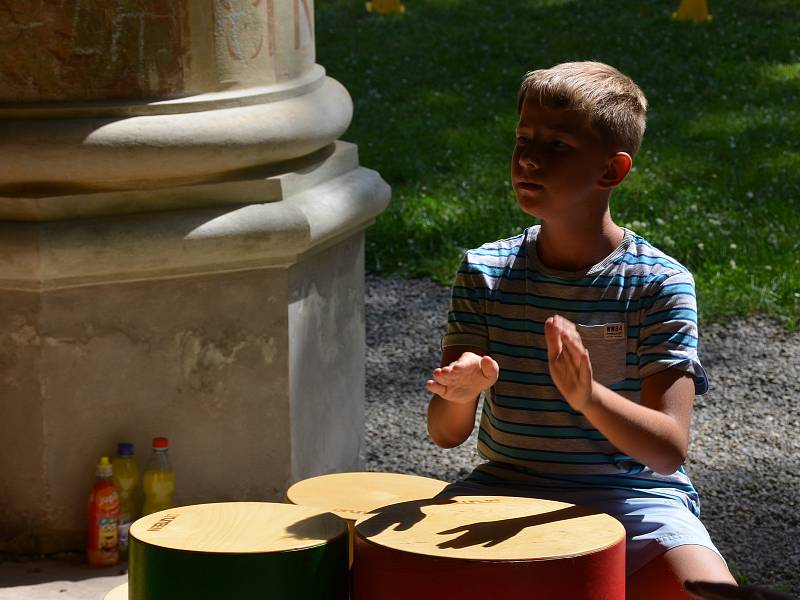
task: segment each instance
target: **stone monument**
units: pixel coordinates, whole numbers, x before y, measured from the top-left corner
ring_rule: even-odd
[[[140,466],[146,461],[151,436],[169,436],[177,481],[177,504],[233,500],[278,500],[291,483],[312,475],[360,468],[364,413],[363,231],[388,203],[391,190],[376,172],[359,167],[356,146],[336,140],[349,126],[353,107],[347,92],[315,62],[313,0],[9,0],[0,5],[0,463],[0,550],[47,552],[84,546],[87,496],[98,456],[112,453],[118,441],[134,441]]]

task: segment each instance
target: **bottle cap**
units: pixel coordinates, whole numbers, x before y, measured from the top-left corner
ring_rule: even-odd
[[[103,477],[110,477],[112,474],[112,466],[107,456],[102,456],[96,467],[96,475]]]
[[[134,455],[134,444],[129,442],[120,442],[117,447],[117,455],[125,457],[130,457]]]
[[[164,437],[155,437],[152,441],[152,449],[168,449],[169,445],[168,438]]]

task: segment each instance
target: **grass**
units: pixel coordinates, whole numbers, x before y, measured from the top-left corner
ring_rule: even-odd
[[[731,573],[739,586],[745,586],[754,585],[754,583],[749,575],[742,570],[737,563],[728,559],[727,564]],[[758,586],[778,593],[791,594],[792,590],[791,582],[786,581],[782,581],[764,586],[763,584]]]
[[[737,564],[732,561],[728,561],[728,566],[731,573],[736,581],[738,585],[749,585],[753,583],[750,578]]]
[[[707,320],[764,313],[780,317],[793,329],[800,316],[800,86],[800,4],[793,0],[709,0],[713,21],[706,24],[672,22],[669,17],[679,0],[407,0],[405,16],[368,15],[361,0],[319,0],[316,4],[318,62],[347,87],[354,100],[354,120],[344,139],[358,143],[362,165],[378,170],[393,188],[393,203],[367,233],[367,268],[372,272],[432,277],[449,283],[464,249],[517,233],[533,221],[517,209],[509,181],[509,161],[514,138],[516,89],[525,71],[569,60],[597,59],[615,65],[641,85],[650,100],[648,130],[633,172],[611,198],[615,221],[630,227],[688,266],[695,275],[701,312]]]

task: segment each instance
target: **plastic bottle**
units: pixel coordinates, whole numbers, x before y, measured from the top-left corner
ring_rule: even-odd
[[[96,480],[89,496],[88,505],[88,530],[87,559],[91,566],[110,566],[118,563],[118,524],[120,507],[118,494],[112,479],[112,467],[107,456],[102,456],[96,468]]]
[[[169,446],[168,439],[163,437],[157,437],[152,439],[152,452],[144,473],[143,482],[143,487],[145,498],[142,514],[146,515],[173,507],[173,496],[175,484],[175,475],[170,463],[168,451]]]
[[[118,533],[119,537],[118,547],[121,561],[127,559],[128,543],[128,531],[132,522],[137,518],[138,509],[137,494],[139,483],[139,469],[134,457],[134,444],[126,442],[118,443],[117,454],[112,463],[113,469],[113,479],[119,496],[120,510]]]

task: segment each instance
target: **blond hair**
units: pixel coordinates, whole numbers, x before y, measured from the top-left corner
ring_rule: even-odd
[[[526,98],[532,98],[545,108],[578,110],[585,113],[593,127],[617,149],[625,151],[634,156],[639,149],[644,133],[646,122],[647,101],[643,92],[630,78],[611,66],[598,62],[587,61],[562,63],[551,68],[535,70],[526,74],[518,94],[518,113],[520,113]]]

